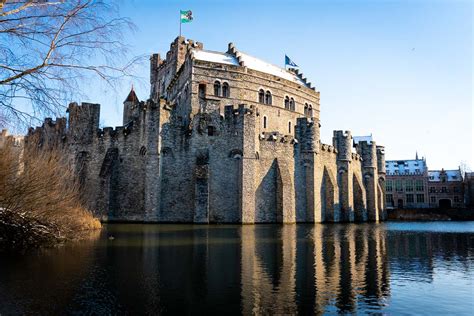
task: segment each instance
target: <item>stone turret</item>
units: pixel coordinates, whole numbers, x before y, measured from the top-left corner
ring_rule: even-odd
[[[352,160],[352,136],[350,131],[346,131],[344,132],[340,130],[338,131],[334,131],[333,134],[333,146],[337,149],[338,153],[337,158],[338,156],[338,160],[343,161],[348,161]]]
[[[353,188],[353,181],[352,159],[352,136],[350,131],[345,131],[339,130],[333,132],[333,145],[337,150],[337,169],[338,171],[337,178],[339,189],[339,198],[341,217],[341,221],[354,221]]]
[[[139,100],[134,90],[133,85],[131,89],[131,90],[124,102],[123,105],[124,105],[123,114],[123,125],[125,125],[139,116]]]
[[[381,220],[380,212],[378,202],[379,197],[378,190],[378,182],[377,159],[377,147],[375,141],[369,140],[371,141],[360,141],[357,145],[357,152],[361,155],[362,159],[362,170],[366,192],[367,200],[367,205],[368,219],[371,221],[377,221]]]
[[[97,132],[99,128],[100,104],[84,103],[84,102],[80,105],[74,103],[70,103],[67,111],[69,114],[69,128],[68,132],[70,140],[76,142],[80,144],[88,143],[92,143],[93,139]]]
[[[386,174],[386,170],[385,151],[385,147],[383,146],[376,146],[377,158],[377,165],[378,173],[381,174]]]
[[[318,153],[320,149],[320,125],[319,121],[315,120],[309,120],[306,118],[298,118],[296,128],[296,138],[300,145],[300,150],[303,152],[311,152]]]

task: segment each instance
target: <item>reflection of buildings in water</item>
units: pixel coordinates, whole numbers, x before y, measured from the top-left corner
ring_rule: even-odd
[[[468,245],[472,244],[471,238],[471,234],[467,233],[426,232],[426,233],[417,231],[413,232],[400,230],[402,231],[392,231],[389,239],[391,247],[388,250],[388,255],[391,259],[391,269],[393,273],[403,274],[404,278],[420,282],[432,282],[434,278],[435,268],[438,262],[455,262],[461,266],[464,266],[466,272],[469,271],[469,262],[464,259],[470,256]]]
[[[243,314],[265,314],[270,312],[274,314],[296,314],[295,289],[295,256],[296,252],[295,225],[285,225],[283,226],[242,226],[242,286]],[[275,238],[275,228],[277,231],[279,238]]]
[[[296,225],[285,225],[279,228],[256,226],[242,226],[242,294],[244,314],[259,313],[291,314],[298,313],[322,313],[332,308],[345,312],[355,311],[357,307],[357,299],[361,296],[371,300],[382,301],[388,294],[388,268],[386,255],[385,234],[382,228],[371,225],[318,225],[314,226]],[[278,229],[279,239],[272,239],[271,229]]]

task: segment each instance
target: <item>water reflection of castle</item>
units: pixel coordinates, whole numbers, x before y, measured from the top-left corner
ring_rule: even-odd
[[[367,226],[319,226],[302,228],[295,226],[281,226],[281,238],[276,244],[266,245],[265,230],[260,227],[244,226],[242,230],[242,286],[243,314],[271,314],[320,313],[333,309],[343,312],[356,311],[359,298],[380,303],[389,295],[389,273],[384,230]]]
[[[152,270],[157,267],[156,276],[159,281],[161,310],[171,313],[204,312],[211,306],[214,313],[239,310],[244,314],[309,314],[336,311],[351,312],[367,306],[383,308],[383,303],[390,294],[389,283],[389,271],[384,226],[365,225],[286,225],[282,226],[266,225],[215,228],[195,227],[187,231],[163,232],[146,234],[145,239],[151,244],[145,248],[159,252],[145,255],[155,261],[144,263]],[[179,243],[173,238],[178,235],[186,237]]]
[[[467,275],[472,270],[473,250],[472,233],[406,230],[407,224],[391,224],[390,229],[383,225],[257,225],[253,226],[133,225],[108,225],[102,239],[45,251],[25,257],[0,254],[0,314],[214,314],[277,314],[396,313],[400,311],[391,309],[396,296],[400,305],[400,292],[407,293],[407,285],[434,281],[436,274],[449,274],[451,270]]]

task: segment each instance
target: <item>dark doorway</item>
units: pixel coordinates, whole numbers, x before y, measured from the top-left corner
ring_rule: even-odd
[[[439,207],[443,209],[451,208],[451,200],[449,199],[440,199],[439,202]]]
[[[398,199],[398,207],[399,209],[403,209],[404,205],[403,207],[403,199]]]

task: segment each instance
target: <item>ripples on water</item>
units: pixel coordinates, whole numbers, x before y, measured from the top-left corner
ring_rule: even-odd
[[[44,250],[21,255],[0,253],[0,314],[136,314],[314,314],[359,313],[471,315],[474,309],[474,223],[437,222],[432,223],[343,224],[325,225],[247,225],[243,226],[223,225],[147,225],[115,224],[107,225],[100,237],[60,248]]]

